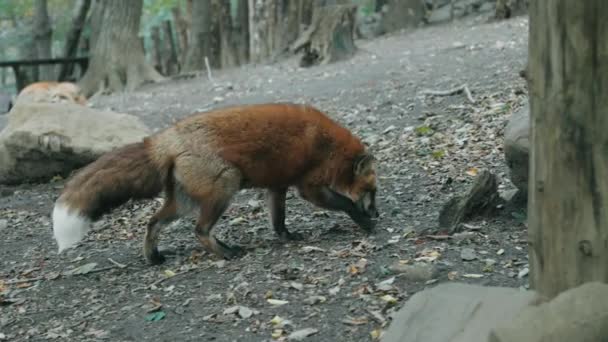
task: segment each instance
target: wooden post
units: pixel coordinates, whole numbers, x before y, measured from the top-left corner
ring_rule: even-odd
[[[604,0],[573,1],[569,0],[530,1],[529,69],[528,74],[531,114],[531,148],[528,213],[529,221],[530,286],[550,299],[563,291],[589,281],[608,282],[608,133],[608,61],[606,57],[608,28],[608,3]]]

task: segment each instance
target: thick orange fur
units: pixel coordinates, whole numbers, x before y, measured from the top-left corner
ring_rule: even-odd
[[[144,254],[150,263],[160,263],[163,259],[156,247],[161,228],[183,214],[193,212],[199,217],[195,230],[197,238],[206,249],[220,256],[230,258],[240,254],[240,250],[226,245],[212,236],[211,230],[227,207],[233,195],[242,188],[263,188],[269,190],[269,206],[273,228],[283,238],[295,238],[296,234],[287,231],[284,224],[285,210],[284,202],[286,189],[295,185],[302,197],[323,208],[344,211],[363,227],[370,224],[369,218],[377,214],[375,207],[375,174],[371,156],[357,137],[318,110],[310,106],[291,104],[260,104],[229,107],[192,115],[139,143],[108,153],[76,174],[66,186],[56,205],[57,219],[53,221],[57,237],[61,235],[63,221],[73,224],[94,220],[107,211],[131,198],[149,198],[164,189],[166,197],[165,205],[150,221],[144,244]],[[71,240],[63,246],[73,245]]]

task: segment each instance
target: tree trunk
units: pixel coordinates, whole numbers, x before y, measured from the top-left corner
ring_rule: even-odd
[[[527,12],[529,4],[529,0],[497,0],[496,2],[495,19],[505,19],[524,14]]]
[[[72,18],[71,26],[66,36],[66,43],[64,49],[63,56],[66,58],[72,58],[76,57],[79,42],[85,22],[87,14],[90,8],[91,0],[77,0],[74,7]],[[73,73],[74,66],[70,64],[61,64],[59,68],[59,74],[58,78],[60,81],[65,80]]]
[[[179,63],[182,67],[184,65],[186,56],[188,49],[188,25],[186,19],[182,16],[180,6],[172,7],[172,14],[173,18],[176,28],[178,38],[179,48]]]
[[[89,40],[89,46],[95,46],[95,44],[102,28],[103,12],[105,8],[105,5],[102,0],[93,0],[93,2],[91,5],[91,13],[89,17],[89,25],[91,29]]]
[[[382,12],[383,8],[388,2],[388,0],[376,0],[375,3],[375,5],[374,12],[378,13]]]
[[[351,5],[332,5],[328,6],[324,6],[321,10],[315,9],[310,27],[291,45],[290,50],[294,53],[304,49],[304,53],[300,62],[300,66],[305,67],[320,64],[325,64],[349,58],[356,53],[357,49],[354,43],[354,37],[357,6]]]
[[[205,69],[205,57],[207,57],[211,60],[212,35],[211,33],[212,25],[211,21],[212,11],[211,0],[207,1],[197,1],[193,2],[192,22],[191,33],[189,40],[189,48],[184,67],[184,71],[195,71]]]
[[[146,61],[143,49],[138,36],[143,4],[143,0],[105,0],[102,2],[98,2],[97,6],[101,6],[99,13],[102,17],[100,21],[101,28],[93,46],[92,56],[87,71],[80,82],[84,95],[88,97],[100,90],[116,91],[133,90],[145,82],[151,81],[153,82],[161,80],[162,76]]]
[[[150,36],[152,41],[152,48],[151,57],[153,66],[159,73],[163,73],[162,63],[161,58],[161,44],[160,29],[158,26],[154,26],[151,28],[151,32]]]
[[[528,74],[531,114],[531,145],[529,193],[529,242],[531,287],[550,299],[565,290],[592,281],[608,282],[608,170],[608,134],[608,61],[604,56],[608,48],[608,26],[606,22],[608,11],[605,0],[551,0],[553,1],[531,1],[530,12],[529,63]]]
[[[382,30],[387,33],[403,29],[419,27],[426,15],[426,9],[423,1],[419,0],[388,0],[386,5],[388,9],[382,18]]]
[[[249,47],[250,43],[249,39],[249,7],[248,0],[238,0],[237,6],[237,10],[236,21],[234,27],[235,33],[235,39],[237,48],[239,64],[246,64],[249,60]]]
[[[300,17],[299,21],[302,25],[306,27],[310,26],[312,19],[314,8],[314,0],[300,0],[301,5],[300,6]]]
[[[267,60],[272,54],[274,43],[274,34],[273,36],[275,19],[275,0],[250,0],[250,55],[251,61],[258,63]]]
[[[278,18],[281,24],[278,28],[278,32],[279,42],[275,48],[275,49],[284,50],[299,37],[300,33],[301,17],[300,13],[302,0],[292,0],[286,2],[286,6],[280,14],[279,12]]]
[[[179,66],[177,58],[177,54],[170,20],[165,20],[163,23],[163,69],[166,75],[173,75],[177,73],[179,69]]]
[[[47,0],[36,0],[35,5],[34,28],[33,28],[37,54],[38,59],[48,59],[52,58],[52,30],[48,13]],[[42,80],[53,80],[55,76],[53,65],[44,65],[39,67],[39,75]]]
[[[236,45],[235,35],[233,31],[232,17],[231,16],[230,0],[217,0],[218,9],[219,35],[220,42],[221,66],[223,68],[238,66],[238,55]]]

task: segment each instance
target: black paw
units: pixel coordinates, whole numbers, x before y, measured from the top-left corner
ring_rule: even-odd
[[[224,245],[225,248],[224,253],[224,258],[228,260],[235,259],[242,257],[246,254],[246,250],[239,246],[228,246]]]
[[[159,265],[164,263],[166,259],[165,259],[164,255],[159,252],[159,251],[155,249],[152,253],[149,254],[146,258],[149,264],[154,265]]]
[[[304,235],[300,233],[294,232],[289,232],[287,231],[280,234],[280,239],[284,241],[301,241],[305,239]]]

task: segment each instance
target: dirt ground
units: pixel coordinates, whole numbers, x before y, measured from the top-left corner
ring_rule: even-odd
[[[498,216],[478,218],[461,226],[462,232],[449,236],[438,228],[438,211],[448,199],[467,190],[479,170],[486,169],[498,175],[500,192],[512,190],[502,152],[503,131],[510,114],[526,101],[525,81],[517,75],[527,62],[527,17],[488,24],[480,17],[357,43],[361,51],[349,61],[306,69],[298,68],[296,58],[272,65],[259,65],[213,73],[213,83],[204,72],[198,77],[145,86],[137,92],[94,98],[94,106],[137,115],[157,130],[192,112],[231,104],[273,101],[305,102],[321,108],[364,139],[379,160],[378,206],[382,216],[375,233],[367,236],[343,214],[323,211],[290,194],[288,201],[288,229],[305,234],[304,242],[281,244],[269,226],[261,191],[242,191],[214,230],[223,241],[247,247],[247,256],[233,261],[222,261],[204,252],[194,237],[192,220],[181,220],[161,233],[161,249],[170,252],[166,264],[148,267],[140,252],[146,221],[162,200],[127,203],[102,219],[81,245],[58,256],[50,222],[51,207],[62,186],[62,181],[1,189],[0,201],[0,340],[123,341],[263,341],[284,340],[292,333],[307,335],[306,341],[370,341],[391,324],[390,316],[419,290],[447,281],[516,287],[527,286],[527,265],[525,212],[502,207]],[[444,90],[467,84],[475,101],[471,104],[463,93],[448,96],[422,95],[424,89]]]

